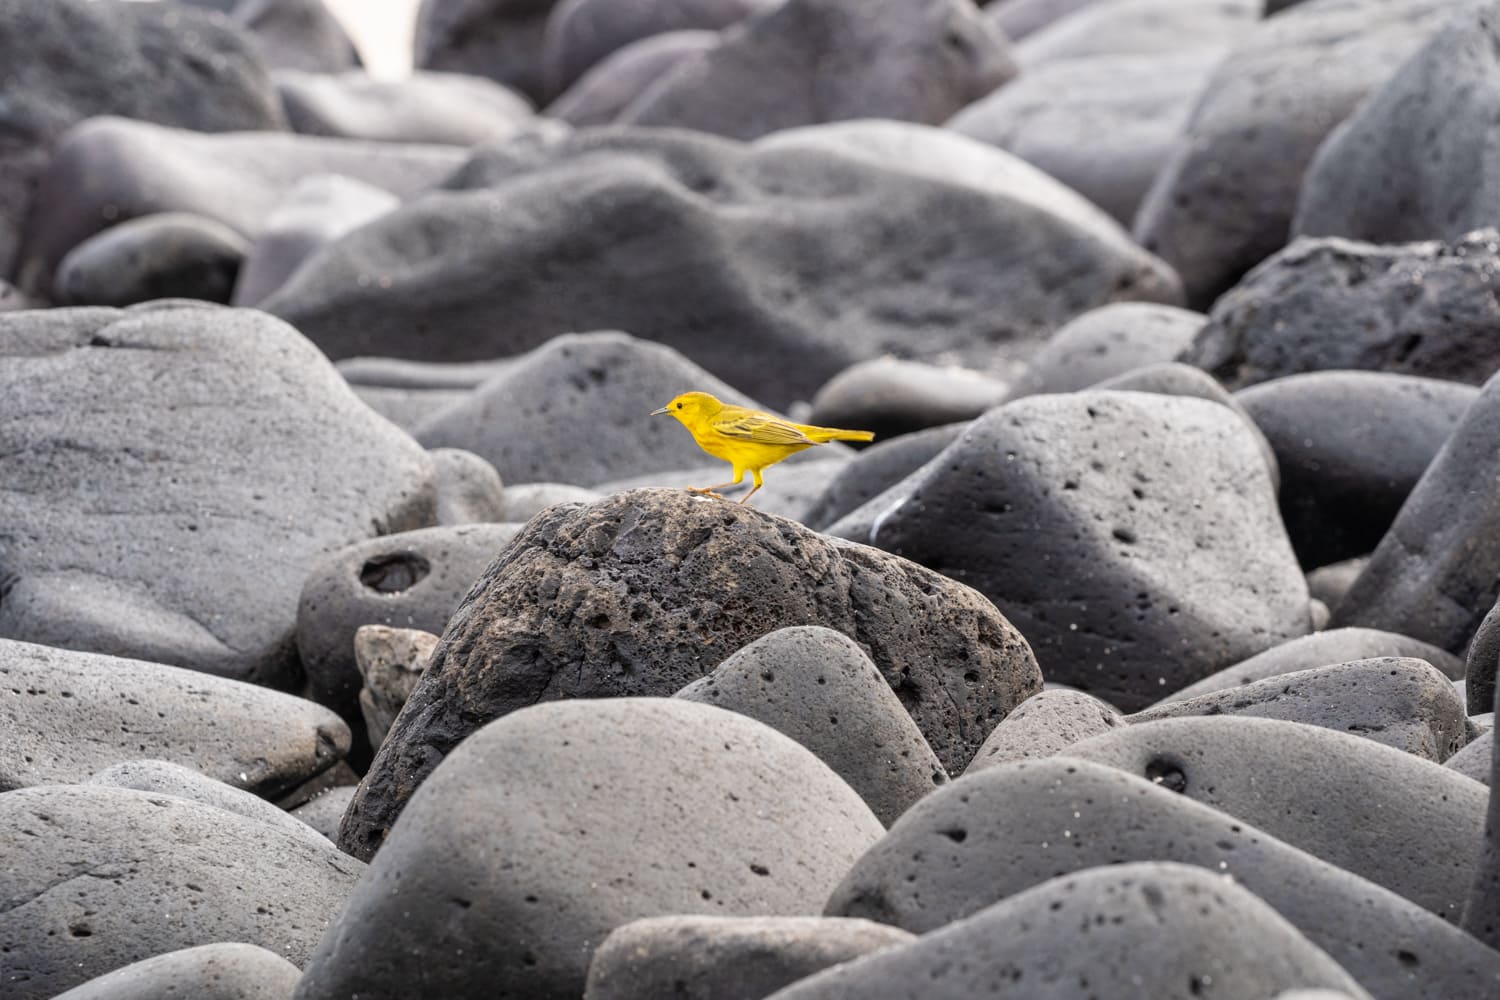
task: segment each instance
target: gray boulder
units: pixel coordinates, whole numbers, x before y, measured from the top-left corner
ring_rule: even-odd
[[[293,329],[259,312],[170,302],[155,308],[53,310],[0,316],[0,477],[12,492],[2,519],[10,541],[0,558],[7,599],[0,606],[0,636],[181,665],[239,679],[289,687],[301,673],[294,646],[296,603],[311,558],[363,538],[430,524],[435,513],[432,460],[414,441],[360,404],[324,357]]]
[[[1486,729],[1483,733],[1473,738],[1466,746],[1444,762],[1444,766],[1489,787],[1491,781],[1491,766],[1494,753],[1494,729]]]
[[[1306,573],[1309,591],[1313,598],[1320,601],[1329,609],[1335,608],[1364,567],[1368,559],[1364,555],[1319,567]]]
[[[370,857],[412,793],[442,757],[482,723],[545,699],[670,694],[714,669],[722,660],[759,637],[789,625],[822,624],[852,637],[877,665],[946,768],[960,769],[1000,717],[1040,687],[1040,676],[1026,642],[988,602],[969,588],[885,553],[818,535],[797,524],[735,504],[664,490],[643,490],[607,498],[587,506],[561,505],[539,514],[490,567],[452,619],[431,664],[376,757],[345,822],[339,843],[358,856]]]
[[[1011,392],[1010,399],[1041,393],[1077,391],[1144,367],[1172,362],[1192,341],[1206,319],[1201,314],[1171,306],[1148,303],[1118,303],[1087,311],[1057,329],[1029,360],[1027,368]]]
[[[240,0],[231,11],[231,18],[249,31],[256,52],[267,65],[274,68],[323,73],[335,73],[360,65],[359,53],[340,22],[321,0]]]
[[[175,992],[188,992],[197,1000],[290,1000],[302,972],[286,959],[263,948],[245,944],[220,943],[196,946],[144,959],[100,976],[59,995],[54,1000],[158,1000]]]
[[[6,845],[7,864],[0,871],[0,897],[9,903],[0,916],[0,947],[7,958],[0,976],[7,1000],[42,1000],[128,964],[213,939],[259,946],[298,965],[306,961],[321,935],[339,913],[366,866],[305,835],[293,835],[259,821],[175,796],[91,785],[22,788],[0,795],[0,845]]]
[[[463,525],[509,520],[504,515],[506,507],[505,488],[497,472],[491,464],[479,456],[462,449],[438,448],[428,451],[434,467],[434,488],[437,495],[435,519],[439,525]]]
[[[761,511],[806,524],[806,513],[849,461],[842,446],[831,458],[820,457],[832,449],[824,446],[817,449],[807,461],[785,462],[766,472],[765,488],[756,492],[750,505]],[[679,489],[698,488],[723,482],[732,471],[725,463],[688,469],[639,475],[598,485],[597,492],[608,495],[640,489],[675,488]],[[749,491],[749,478],[738,487],[727,487],[719,491],[731,500],[743,499]]]
[[[377,79],[360,70],[337,74],[283,70],[274,76],[291,128],[298,133],[354,139],[464,146],[510,138],[531,123],[532,107],[524,97],[490,80],[470,75],[420,71],[400,80]]]
[[[832,378],[813,397],[806,422],[819,425],[873,430],[877,442],[934,427],[972,420],[1007,399],[1009,383],[986,373],[954,366],[942,366],[884,357],[857,363]]]
[[[961,435],[967,424],[959,423],[918,431],[876,443],[860,451],[857,456],[843,465],[805,512],[802,521],[809,526],[822,530],[900,481],[933,459]]]
[[[807,747],[859,793],[882,823],[889,825],[914,802],[949,779],[946,771],[876,665],[850,637],[820,626],[795,626],[771,632],[730,655],[708,675],[682,688],[675,697],[730,710],[759,720]]]
[[[536,101],[547,96],[543,70],[544,30],[556,0],[421,0],[415,25],[414,62],[415,68],[485,76],[519,91]]]
[[[682,30],[653,35],[628,44],[615,51],[590,68],[546,107],[545,115],[578,127],[610,124],[647,89],[666,76],[680,63],[706,52],[720,42],[720,32],[701,30]]]
[[[1084,7],[1030,34],[1015,47],[1016,58],[1027,71],[1062,61],[1126,54],[1166,57],[1179,53],[1220,50],[1239,41],[1261,15],[1261,0],[1112,0]]]
[[[1054,756],[1074,744],[1127,724],[1127,718],[1108,704],[1082,692],[1065,688],[1042,690],[1023,702],[996,726],[964,771],[967,775],[985,768],[1018,761]]]
[[[317,833],[331,841],[336,840],[341,819],[356,789],[356,785],[339,785],[325,791],[291,810],[289,814],[307,825]]]
[[[1103,0],[994,0],[983,9],[986,19],[996,26],[1010,39],[1020,40]]]
[[[542,999],[580,996],[592,953],[615,928],[641,917],[677,914],[812,916],[850,864],[884,832],[863,801],[809,751],[754,719],[672,698],[626,698],[556,702],[529,707],[479,729],[438,767],[415,795],[338,920],[308,963],[297,997],[358,996],[370,999],[409,997],[411,981],[452,1000],[508,994]],[[432,963],[425,957],[435,948],[464,955],[462,961]]]
[[[219,303],[229,303],[240,270],[251,246],[241,234],[212,219],[178,211],[138,217],[106,230],[78,244],[59,262],[51,293],[60,305],[125,306],[160,298],[187,298]]]
[[[1464,674],[1468,712],[1475,715],[1493,711],[1496,703],[1497,670],[1500,666],[1500,600],[1485,615],[1468,646]]]

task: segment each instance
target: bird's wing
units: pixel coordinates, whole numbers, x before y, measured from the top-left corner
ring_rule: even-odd
[[[723,413],[712,420],[712,429],[722,435],[735,439],[762,444],[778,445],[811,444],[816,443],[799,429],[796,425],[772,415],[749,410],[734,413]]]

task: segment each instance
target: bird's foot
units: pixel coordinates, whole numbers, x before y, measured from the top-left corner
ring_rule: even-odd
[[[713,487],[705,487],[699,488],[689,487],[685,489],[690,493],[707,496],[722,500],[726,498],[720,493],[716,492]]]

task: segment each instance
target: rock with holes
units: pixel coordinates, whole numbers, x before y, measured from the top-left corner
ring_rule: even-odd
[[[525,98],[491,80],[469,75],[419,71],[399,80],[378,79],[358,70],[338,74],[286,71],[274,75],[291,127],[298,133],[356,139],[466,146],[511,138],[530,124],[533,109]]]
[[[228,304],[240,269],[250,245],[240,234],[215,220],[187,213],[169,212],[139,217],[104,231],[76,246],[60,263],[53,281],[53,296],[59,304],[121,306],[163,298],[188,298]]]
[[[725,33],[720,44],[678,68],[625,109],[620,120],[630,124],[694,129],[747,140],[785,129],[830,121],[873,118],[940,124],[960,108],[1008,81],[1018,72],[1005,38],[970,5],[951,0],[789,0]],[[922,87],[911,87],[911,79],[922,79]]]
[[[1010,384],[986,373],[953,366],[940,366],[884,357],[853,365],[830,380],[815,394],[807,422],[824,426],[857,427],[873,431],[878,441],[938,426],[970,420],[1006,400]]]
[[[869,542],[963,581],[987,595],[1028,638],[1048,679],[1084,689],[1127,711],[1310,628],[1307,589],[1278,517],[1269,475],[1253,434],[1229,408],[1200,400],[1129,391],[1030,396],[989,412],[930,463],[826,530],[838,536]]]
[[[906,434],[886,441],[881,441],[861,450],[855,458],[843,465],[805,512],[802,520],[811,527],[822,529],[835,522],[923,466],[959,437],[967,424],[957,423]]]
[[[1406,657],[1381,657],[1353,661],[1282,674],[1239,686],[1166,701],[1129,717],[1132,723],[1179,717],[1229,715],[1281,719],[1359,735],[1440,764],[1458,751],[1468,741],[1464,705],[1451,680],[1424,660]]]
[[[191,768],[166,761],[142,759],[115,764],[92,775],[86,784],[132,789],[195,801],[265,823],[293,836],[308,838],[317,846],[326,847],[329,841],[266,799],[206,776]]]
[[[432,461],[413,440],[362,405],[315,347],[287,325],[259,312],[170,302],[126,311],[106,309],[49,310],[0,316],[0,480],[7,484],[0,569],[6,592],[0,607],[0,636],[176,664],[238,679],[290,687],[302,673],[294,644],[298,594],[310,561],[322,553],[377,535],[431,524],[436,511]]]
[[[1162,58],[1184,52],[1222,52],[1226,46],[1237,43],[1261,16],[1263,0],[1113,0],[1076,11],[1032,34],[1015,47],[1016,58],[1029,72],[1059,62],[1129,54]]]
[[[1291,986],[1330,986],[1366,996],[1352,976],[1269,905],[1232,881],[1195,866],[1156,862],[1094,868],[1047,881],[909,943],[840,965],[773,995],[774,1000],[968,1000],[975,997],[1013,995],[1048,1000],[1078,997],[1137,996],[1181,1000],[1207,995],[1234,1000],[1260,1000]]]
[[[436,493],[435,519],[438,525],[459,525],[510,520],[505,515],[507,505],[503,483],[492,465],[479,456],[462,449],[438,448],[429,451],[434,470],[434,489]]]
[[[1086,312],[1059,328],[1029,360],[1027,370],[1014,386],[1010,398],[1041,393],[1076,391],[1144,367],[1170,362],[1191,342],[1205,320],[1203,315],[1172,306],[1144,303],[1117,303]]]
[[[802,916],[732,917],[711,915],[652,917],[634,921],[613,931],[595,953],[590,965],[584,996],[589,1000],[639,1000],[669,996],[683,1000],[762,1000],[778,989],[828,967],[913,941],[911,933],[865,920]]]
[[[1493,446],[1500,431],[1500,378],[1491,378],[1412,490],[1390,528],[1335,613],[1334,624],[1380,628],[1415,637],[1457,654],[1469,643],[1500,592],[1500,499],[1492,488],[1500,472],[1500,452]]]
[[[378,750],[395,718],[429,665],[439,637],[431,633],[416,629],[394,628],[376,623],[358,626],[353,639],[354,658],[363,683],[358,695],[359,707],[367,728],[371,748]]]
[[[1475,715],[1493,711],[1496,704],[1497,670],[1500,666],[1500,600],[1485,614],[1469,645],[1463,676],[1466,681],[1466,695],[1468,712]]]
[[[124,965],[209,940],[255,944],[299,964],[306,961],[324,930],[331,925],[366,867],[311,836],[286,832],[260,821],[175,796],[94,785],[61,785],[19,789],[0,795],[0,845],[9,861],[0,870],[0,898],[7,902],[0,914],[0,984],[8,1000],[42,1000]]]
[[[1255,264],[1285,244],[1305,170],[1324,138],[1433,34],[1452,13],[1451,0],[1321,0],[1256,23],[1213,73],[1180,139],[1145,197],[1135,221],[1136,237],[1180,271],[1190,305],[1203,309]]]
[[[1288,534],[1303,566],[1316,567],[1373,552],[1406,498],[1479,392],[1472,387],[1441,380],[1377,372],[1339,371],[1296,375],[1252,386],[1235,396],[1270,442],[1283,475],[1279,503]]]
[[[314,175],[341,174],[403,198],[437,184],[461,163],[466,152],[460,147],[388,143],[265,132],[212,135],[119,118],[97,118],[80,123],[57,140],[49,167],[38,184],[20,250],[20,287],[37,294],[47,293],[60,261],[77,245],[115,224],[158,213],[183,212],[215,220],[252,241],[264,231],[296,183]]]
[[[1490,229],[1461,236],[1452,243],[1432,242],[1391,245],[1366,244],[1339,238],[1301,238],[1265,261],[1216,303],[1204,328],[1180,359],[1208,371],[1234,389],[1298,373],[1344,369],[1389,372],[1479,384],[1500,367],[1500,350],[1491,333],[1500,321],[1500,232]]]
[[[420,69],[447,71],[488,77],[539,100],[545,96],[543,49],[545,25],[557,0],[421,0],[415,24],[414,65]]]
[[[412,798],[337,923],[308,963],[298,998],[359,995],[374,1000],[407,996],[414,981],[444,997],[525,996],[542,999],[580,996],[591,955],[613,929],[641,917],[675,914],[813,916],[849,865],[884,832],[860,797],[809,751],[759,722],[716,708],[676,699],[617,698],[553,702],[524,709],[479,729],[443,762]],[[464,961],[432,963],[425,957],[435,948],[464,955]]]
[[[322,836],[332,841],[337,839],[339,826],[343,815],[356,789],[356,785],[340,785],[323,792],[291,810],[289,814]]]
[[[208,132],[232,130],[274,130],[284,127],[280,106],[266,73],[244,38],[221,19],[163,4],[102,4],[79,0],[36,3],[29,0],[6,0],[0,7],[0,64],[6,67],[6,102],[0,110],[0,131],[8,137],[0,162],[0,275],[12,276],[21,232],[37,178],[46,170],[53,144],[71,125],[94,116],[119,115]]]
[[[475,582],[515,535],[515,526],[500,524],[472,524],[429,528],[378,537],[325,554],[312,563],[303,585],[297,611],[297,649],[306,674],[310,696],[348,717],[356,714],[361,678],[355,662],[355,632],[367,623],[439,633]]]
[[[350,730],[336,715],[315,703],[261,687],[165,665],[0,639],[0,791],[36,785],[81,782],[103,768],[144,757],[180,764],[217,780],[267,796],[280,794],[335,765],[350,750]]]
[[[1357,736],[1311,725],[1270,719],[1222,715],[1143,720],[1068,747],[1065,756],[1114,766],[1236,817],[1271,835],[1397,893],[1455,924],[1460,917],[1480,852],[1487,795],[1484,787],[1435,763]],[[1267,780],[1276,775],[1296,776],[1294,781]]]
[[[926,934],[1057,876],[1131,861],[1178,861],[1232,876],[1357,978],[1373,996],[1427,1000],[1488,995],[1500,987],[1500,954],[1413,902],[1220,811],[1121,770],[1079,759],[1058,757],[988,768],[956,780],[918,803],[853,868],[827,902],[826,914],[864,917]],[[1443,770],[1390,750],[1392,756],[1417,767]],[[1148,727],[1128,727],[1116,732],[1128,736]],[[1244,724],[1279,725],[1262,720],[1232,720]],[[1382,786],[1392,798],[1400,791]],[[1295,790],[1277,781],[1293,798]]]
[[[1162,702],[1193,698],[1209,693],[1234,689],[1266,679],[1315,668],[1380,657],[1399,657],[1420,659],[1434,666],[1452,680],[1464,677],[1465,665],[1461,659],[1428,643],[1402,635],[1377,629],[1346,627],[1317,632],[1282,643],[1186,687],[1163,695]]]
[[[750,504],[759,510],[804,523],[807,511],[849,461],[846,450],[841,447],[830,457],[822,457],[830,448],[823,446],[815,450],[808,460],[795,463],[783,463],[767,473],[764,487],[756,492]],[[638,489],[673,488],[697,488],[722,483],[733,471],[724,463],[689,469],[647,474],[601,484],[597,488],[600,493],[609,494]],[[749,475],[739,487],[724,487],[719,491],[731,500],[745,499],[751,484]]]
[[[664,490],[642,490],[613,496],[589,505],[561,505],[537,515],[485,574],[451,621],[426,673],[393,726],[345,820],[340,844],[360,857],[372,854],[412,793],[442,757],[483,722],[543,700],[671,693],[711,671],[732,653],[766,634],[790,625],[821,624],[853,638],[889,682],[946,768],[960,770],[995,723],[1041,685],[1036,663],[1022,636],[980,594],[924,568],[873,549],[822,536],[793,522],[735,504]]]
[[[1027,699],[998,724],[976,753],[965,770],[966,774],[997,765],[1052,756],[1063,752],[1073,744],[1127,724],[1126,717],[1109,704],[1082,692],[1065,688],[1043,690]]]
[[[615,51],[587,70],[546,108],[547,116],[578,127],[610,124],[649,87],[672,72],[678,65],[715,47],[720,41],[720,32],[703,30],[680,30],[654,35],[628,44]]]
[[[1027,69],[1019,78],[958,111],[945,127],[1013,153],[1086,196],[1123,225],[1130,225],[1156,174],[1169,157],[1209,77],[1225,56],[1222,48],[1159,54],[1117,54],[1049,62]],[[1114,0],[1103,7],[1125,7],[1128,0]],[[1197,7],[1212,6],[1202,0],[1188,0]]]
[[[729,656],[712,673],[684,687],[675,697],[727,709],[759,720],[809,748],[859,793],[882,823],[890,824],[910,805],[947,780],[947,773],[883,676],[857,643],[843,634],[820,626],[793,626],[765,635]]]
[[[1500,209],[1494,182],[1500,177],[1500,158],[1482,138],[1500,114],[1500,10],[1493,2],[1453,4],[1451,19],[1322,144],[1304,179],[1292,232],[1303,235],[1348,237],[1380,243],[1455,237],[1473,229],[1495,225]]]
[[[518,355],[567,332],[618,328],[666,344],[731,385],[775,408],[804,399],[849,364],[886,354],[991,369],[1025,355],[1037,339],[1080,311],[1114,301],[1175,301],[1175,278],[1083,198],[1006,154],[939,129],[894,122],[857,122],[783,132],[751,146],[684,131],[608,129],[479,148],[443,191],[414,201],[325,248],[262,305],[308,335],[333,358],[378,354],[450,362]],[[943,219],[943,237],[913,266],[909,234],[929,227]]]
[[[100,976],[58,995],[54,1000],[159,1000],[174,993],[186,993],[199,1000],[290,1000],[302,972],[285,958],[263,948],[246,944],[218,943],[191,947],[144,959]]]

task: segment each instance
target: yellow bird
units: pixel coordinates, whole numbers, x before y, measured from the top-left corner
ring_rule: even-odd
[[[747,470],[752,473],[754,486],[739,503],[743,504],[763,486],[762,470],[806,448],[832,441],[872,441],[875,435],[871,431],[837,429],[794,423],[769,413],[724,403],[707,392],[689,392],[680,395],[650,415],[670,414],[687,428],[704,451],[732,464],[734,477],[731,481],[702,488],[689,488],[690,492],[721,497],[717,490],[739,484]]]

